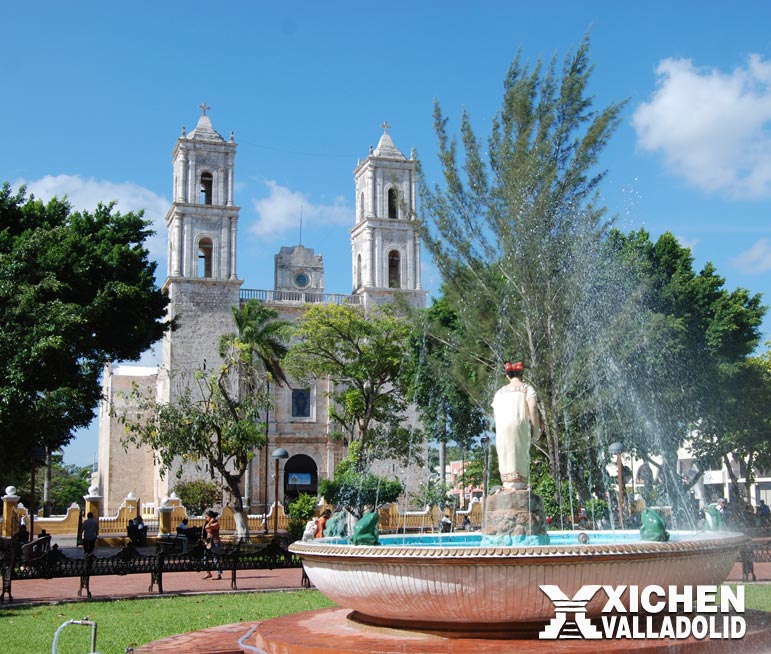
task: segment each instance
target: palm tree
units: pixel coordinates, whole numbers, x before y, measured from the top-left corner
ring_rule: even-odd
[[[246,374],[239,375],[239,382],[243,393],[257,393],[259,384],[263,383],[266,397],[270,398],[270,382],[272,378],[280,386],[290,384],[281,363],[288,350],[289,331],[290,325],[287,321],[281,320],[277,311],[257,300],[250,300],[241,307],[232,307],[234,321],[238,329],[238,334],[227,334],[220,339],[219,354],[224,358],[237,349],[237,359],[244,363],[239,369]],[[267,514],[267,494],[268,458],[266,449],[264,474],[266,507]],[[251,462],[247,474],[247,482],[246,495],[250,496],[251,476]],[[252,374],[256,367],[265,371],[265,377],[261,380]],[[267,448],[268,415],[269,407],[265,408],[266,438],[264,448]],[[248,522],[244,518],[245,527],[248,535]]]
[[[242,355],[249,364],[258,363],[271,379],[276,380],[279,385],[288,384],[288,380],[281,364],[281,359],[286,355],[288,348],[286,344],[289,337],[289,323],[279,319],[279,313],[274,309],[266,306],[258,300],[250,300],[242,307],[231,307],[238,334],[227,334],[221,338],[219,350],[223,358],[231,348],[238,346]]]

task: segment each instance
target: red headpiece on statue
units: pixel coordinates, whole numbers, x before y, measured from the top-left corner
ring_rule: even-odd
[[[524,372],[524,363],[522,362],[513,363],[509,362],[505,362],[505,373],[514,372]]]

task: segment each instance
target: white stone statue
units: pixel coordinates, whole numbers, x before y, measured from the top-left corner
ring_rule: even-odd
[[[529,453],[532,437],[539,438],[541,432],[537,406],[537,397],[534,389],[522,381],[525,365],[521,362],[515,363],[505,362],[505,372],[510,380],[509,384],[500,388],[495,394],[492,404],[496,433],[496,446],[499,462],[499,468],[504,488],[526,489],[528,485],[530,457]]]

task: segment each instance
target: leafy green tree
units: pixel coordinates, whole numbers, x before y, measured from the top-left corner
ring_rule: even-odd
[[[28,468],[31,447],[45,447],[51,452],[69,443],[75,430],[90,423],[101,395],[100,374],[108,361],[136,359],[164,333],[167,299],[154,282],[155,263],[150,262],[143,242],[152,233],[141,212],[122,214],[114,211],[114,204],[99,205],[94,212],[72,212],[69,203],[55,198],[46,204],[26,195],[24,187],[14,194],[7,182],[0,187],[0,356],[4,364],[0,376],[0,446],[3,452],[0,475],[9,479]]]
[[[286,321],[280,320],[278,312],[274,309],[257,300],[248,300],[242,307],[232,307],[233,316],[238,332],[222,337],[220,345],[220,354],[224,357],[229,347],[239,347],[242,351],[245,362],[248,366],[261,368],[267,376],[262,379],[273,380],[280,385],[287,384],[288,380],[281,362],[288,352],[287,343],[289,339],[289,325]],[[243,383],[248,382],[244,378]]]
[[[504,99],[486,144],[477,137],[465,112],[461,119],[462,161],[456,140],[448,135],[447,121],[437,103],[433,115],[445,185],[430,187],[421,177],[425,242],[442,274],[446,297],[457,314],[462,331],[472,336],[465,348],[456,351],[461,366],[476,371],[476,399],[478,406],[487,408],[504,360],[512,357],[525,360],[545,418],[546,446],[553,476],[561,478],[565,460],[560,458],[565,414],[573,409],[585,350],[591,345],[586,336],[600,337],[577,329],[579,311],[593,295],[587,287],[588,274],[597,269],[601,237],[605,232],[604,210],[598,203],[597,192],[604,173],[597,168],[599,155],[619,122],[623,102],[595,112],[587,90],[591,70],[588,37],[565,60],[561,76],[557,76],[555,60],[545,70],[539,62],[530,71],[517,54],[504,82]]]
[[[336,435],[347,444],[358,441],[358,468],[363,469],[372,458],[406,458],[420,435],[407,427],[407,392],[410,375],[407,345],[410,334],[410,322],[396,315],[392,307],[384,307],[366,314],[356,306],[324,304],[307,307],[294,333],[296,339],[284,361],[285,368],[296,379],[320,378],[327,377],[334,383],[330,393],[330,420],[338,422],[343,430]]]
[[[288,530],[290,536],[292,540],[299,540],[303,535],[304,529],[306,524],[315,513],[317,508],[317,498],[302,492],[296,499],[289,503],[288,510],[289,519]]]
[[[725,465],[730,477],[735,497],[751,498],[751,486],[755,481],[756,471],[771,469],[771,418],[767,409],[771,403],[771,352],[747,358],[731,377],[729,391],[718,396],[719,409],[716,416],[722,419],[722,425],[705,420],[698,423],[691,435],[690,446],[697,458],[697,463],[702,470],[718,468]],[[733,469],[732,461],[739,462],[745,480],[743,489]]]
[[[51,471],[48,502],[47,506],[61,512],[74,503],[80,505],[84,503],[83,497],[87,494],[91,479],[92,471],[91,466],[80,467],[73,465],[64,464],[62,453],[52,453],[51,458]],[[17,487],[21,500],[27,507],[31,507],[31,476],[30,471],[26,471],[24,476],[20,480]],[[43,496],[44,478],[43,474],[37,474],[35,482],[37,502]]]
[[[487,422],[483,411],[473,401],[468,387],[474,383],[474,371],[459,363],[460,358],[453,356],[453,350],[462,350],[469,335],[462,332],[459,319],[448,300],[442,296],[416,320],[416,329],[410,341],[414,371],[410,398],[417,406],[427,439],[439,443],[439,459],[440,483],[445,484],[447,444],[455,442],[464,452],[469,450],[474,440],[487,429]]]
[[[360,441],[355,441],[349,448],[348,457],[337,466],[333,479],[323,479],[319,481],[319,494],[324,497],[326,501],[338,510],[343,509],[360,519],[367,511],[373,511],[385,504],[396,502],[403,491],[403,485],[398,481],[385,478],[361,469],[359,453]]]
[[[454,500],[450,493],[450,487],[444,483],[430,479],[424,484],[420,484],[416,492],[410,494],[410,502],[412,506],[422,507],[425,506],[436,506],[441,509],[454,505]]]
[[[220,486],[211,481],[200,479],[188,480],[177,481],[174,486],[174,491],[180,499],[181,503],[191,515],[196,516],[202,515],[206,509],[215,505],[219,502],[222,494],[222,490]]]
[[[729,452],[736,448],[751,458],[761,453],[763,449],[749,451],[741,445],[753,441],[753,434],[764,431],[751,407],[762,405],[763,379],[760,368],[755,368],[748,357],[758,344],[760,323],[765,312],[759,295],[752,296],[744,289],[729,290],[710,262],[699,272],[694,271],[691,251],[680,245],[671,233],[665,233],[654,243],[644,230],[625,235],[613,230],[607,244],[627,266],[628,275],[636,277],[637,319],[627,322],[625,347],[615,353],[615,372],[622,371],[621,377],[611,375],[609,366],[597,382],[613,391],[614,398],[605,400],[605,420],[616,423],[638,455],[661,469],[665,502],[677,502],[685,489],[677,473],[677,450],[687,439],[697,458],[697,464],[702,471],[720,465]],[[664,464],[660,466],[651,455],[663,455]],[[754,403],[747,400],[756,392],[761,394]],[[700,475],[694,475],[689,482],[695,483]]]

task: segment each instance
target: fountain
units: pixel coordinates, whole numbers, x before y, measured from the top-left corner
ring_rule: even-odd
[[[662,518],[653,512],[645,512],[643,531],[546,532],[541,499],[530,492],[527,483],[531,434],[540,431],[534,390],[522,381],[523,363],[505,363],[509,383],[498,391],[493,402],[503,488],[486,499],[484,527],[480,534],[397,535],[374,538],[365,547],[337,537],[294,543],[289,549],[302,557],[306,573],[319,590],[342,607],[343,611],[322,612],[326,643],[333,633],[344,633],[357,642],[354,651],[392,651],[396,642],[408,651],[444,651],[451,647],[468,650],[478,647],[469,641],[484,640],[487,651],[508,651],[526,638],[532,645],[544,639],[603,637],[594,622],[606,617],[609,599],[616,598],[612,610],[632,613],[653,619],[650,593],[641,605],[638,594],[647,587],[684,589],[718,586],[726,577],[748,537],[735,533],[666,532]],[[301,651],[295,635],[302,632],[282,624],[281,633],[268,638],[261,630],[262,650]],[[682,610],[695,610],[684,601]],[[610,635],[620,633],[614,623]],[[665,630],[664,621],[655,623]]]
[[[638,590],[650,586],[686,588],[715,587],[725,579],[748,537],[738,533],[672,532],[669,542],[641,541],[637,531],[550,532],[549,545],[483,546],[481,534],[382,535],[378,546],[356,546],[336,537],[294,543],[290,549],[302,557],[306,573],[319,590],[342,607],[280,618],[264,623],[258,631],[258,647],[265,651],[300,652],[375,652],[526,651],[599,651],[590,634],[602,638],[588,619],[599,625],[608,597],[599,587],[618,589],[619,606],[638,615],[635,620],[651,619],[659,625],[661,616],[647,616],[639,608]],[[694,637],[678,640],[611,640],[602,643],[603,651],[640,650],[648,652],[721,652],[738,645],[729,639],[709,641],[707,650],[703,641]],[[766,614],[744,614],[741,652],[767,652],[770,622]],[[583,636],[569,633],[565,611],[572,612]],[[579,639],[557,643],[546,639],[551,628],[553,637]]]
[[[510,383],[499,390],[494,401],[502,489],[487,498],[483,531],[475,534],[390,535],[371,538],[366,545],[354,545],[348,539],[331,537],[291,544],[290,551],[301,556],[307,576],[319,590],[342,608],[279,618],[264,624],[258,632],[258,645],[261,650],[286,652],[357,651],[376,653],[395,651],[424,652],[480,650],[505,653],[528,642],[528,651],[554,650],[553,639],[572,639],[571,651],[597,651],[593,639],[644,636],[662,638],[653,645],[646,639],[646,651],[703,651],[699,631],[675,633],[675,615],[696,620],[695,610],[709,611],[706,600],[694,601],[724,581],[749,537],[736,533],[666,531],[663,519],[653,511],[643,512],[643,530],[545,532],[541,499],[530,492],[527,483],[531,434],[540,432],[534,390],[522,382],[523,363],[505,364]],[[731,607],[743,613],[743,598],[723,589],[724,604],[713,608],[725,620],[722,640],[710,640],[710,651],[724,651],[731,643],[728,637],[742,637],[742,648],[764,646],[763,627],[747,628],[744,615],[730,614]],[[669,614],[659,616],[653,597],[663,599]],[[628,641],[611,640],[610,650],[630,649]],[[713,639],[719,634],[713,618],[709,633]],[[371,514],[359,522],[359,527],[373,522]],[[619,618],[618,613],[635,616],[632,621]],[[610,628],[606,621],[613,612],[616,616]]]

